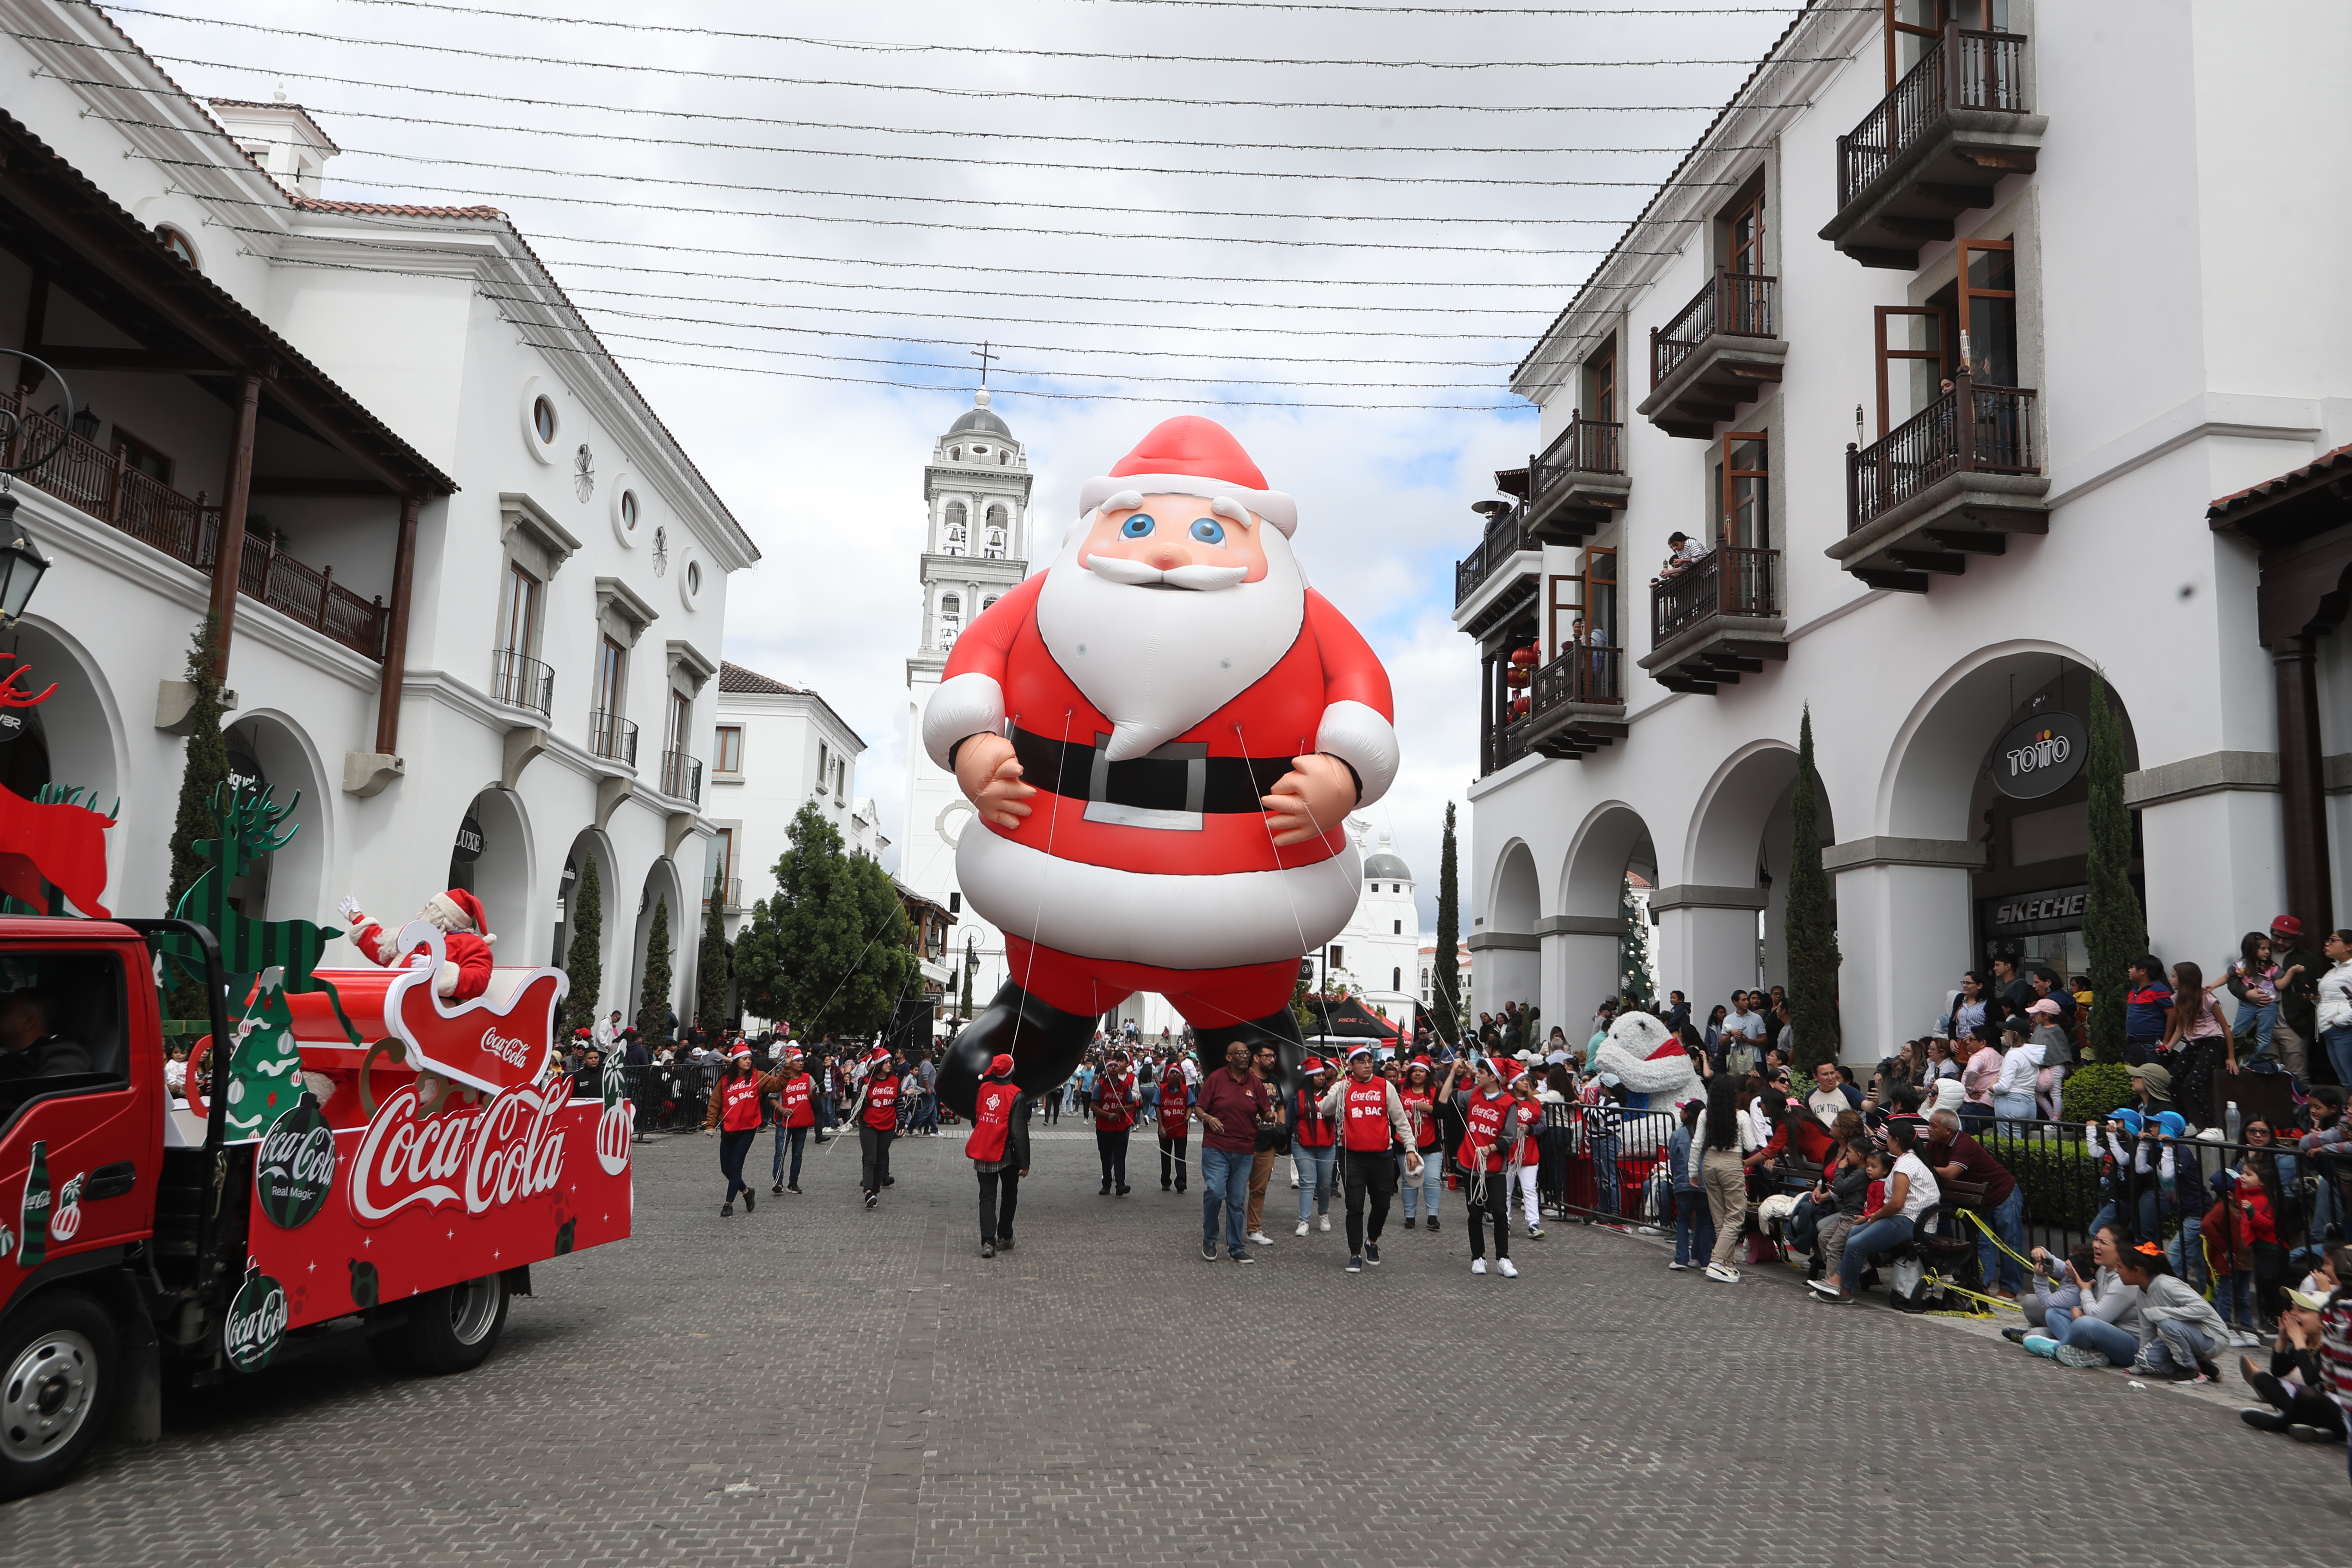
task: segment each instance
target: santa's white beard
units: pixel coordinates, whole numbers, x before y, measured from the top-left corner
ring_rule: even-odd
[[[1305,581],[1281,531],[1260,522],[1268,573],[1260,581],[1214,588],[1142,585],[1109,581],[1080,563],[1091,516],[1075,527],[1060,559],[1050,568],[1037,602],[1038,632],[1057,663],[1115,728],[1106,754],[1110,762],[1139,758],[1201,722],[1265,675],[1295,643],[1303,624]],[[1176,580],[1206,575],[1185,568]]]

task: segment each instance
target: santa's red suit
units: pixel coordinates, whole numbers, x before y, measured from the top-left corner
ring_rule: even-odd
[[[453,889],[434,895],[421,914],[444,932],[444,960],[436,977],[436,994],[456,1002],[480,996],[487,989],[493,965],[490,943],[496,940],[485,931],[486,919],[480,901],[469,890]],[[404,953],[397,945],[397,931],[389,932],[372,921],[353,932],[351,939],[359,952],[381,965],[398,968],[430,949],[421,942]]]
[[[1170,419],[1081,495],[1081,516],[1055,566],[1002,596],[959,637],[923,721],[925,747],[943,769],[965,737],[993,731],[1013,740],[1033,810],[1012,829],[975,819],[958,838],[957,879],[975,910],[1005,932],[1012,982],[1066,1014],[1098,1016],[1138,989],[1160,993],[1197,1028],[1230,1026],[1276,1015],[1292,995],[1300,955],[1336,936],[1353,912],[1360,885],[1360,862],[1341,819],[1324,824],[1320,837],[1277,848],[1261,800],[1304,753],[1323,752],[1348,764],[1365,805],[1385,794],[1397,766],[1390,683],[1377,657],[1342,614],[1305,584],[1288,551],[1296,504],[1273,489],[1230,434],[1206,418]],[[1215,528],[1211,513],[1254,530],[1269,563],[1265,580],[1205,592],[1118,584],[1091,577],[1081,551],[1093,517],[1139,506],[1144,494],[1204,498],[1170,525]]]

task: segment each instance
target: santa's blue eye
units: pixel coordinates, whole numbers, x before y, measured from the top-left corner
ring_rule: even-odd
[[[1120,527],[1121,536],[1131,539],[1138,539],[1149,536],[1156,526],[1156,521],[1150,514],[1138,512],[1129,516]]]
[[[1197,520],[1191,526],[1191,534],[1197,541],[1213,545],[1223,544],[1226,533],[1222,524],[1213,519],[1204,517]]]

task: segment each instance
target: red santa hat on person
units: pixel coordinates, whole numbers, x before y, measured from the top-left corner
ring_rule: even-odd
[[[1295,534],[1297,510],[1291,495],[1270,489],[1259,468],[1231,433],[1210,418],[1183,415],[1160,423],[1106,476],[1090,479],[1081,487],[1079,510],[1082,517],[1125,494],[1180,493],[1209,499],[1229,498],[1279,530],[1287,538]]]
[[[1008,1054],[999,1054],[992,1058],[984,1076],[991,1079],[1009,1079],[1014,1070],[1015,1065],[1013,1058]]]
[[[753,1053],[748,1044],[739,1044],[730,1054],[730,1061],[748,1064],[751,1058]]]
[[[426,908],[448,931],[472,932],[479,935],[486,943],[495,943],[496,938],[487,931],[486,914],[478,898],[470,891],[464,889],[450,889],[436,894],[426,900]]]

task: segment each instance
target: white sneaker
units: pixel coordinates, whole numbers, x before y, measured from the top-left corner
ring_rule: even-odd
[[[1302,1219],[1297,1226],[1295,1236],[1305,1237],[1309,1233],[1309,1226],[1307,1221]]]
[[[1475,1275],[1484,1276],[1487,1271],[1486,1263],[1484,1258],[1474,1258],[1471,1267],[1471,1271]]]
[[[1330,1223],[1328,1214],[1318,1215],[1318,1230],[1323,1233],[1328,1233],[1331,1228]]]
[[[1725,1283],[1738,1283],[1740,1276],[1737,1270],[1720,1266],[1710,1262],[1704,1271],[1707,1278]]]
[[[1691,1266],[1683,1262],[1670,1261],[1666,1266],[1670,1271],[1687,1271]]]
[[[1502,1277],[1508,1279],[1516,1279],[1519,1273],[1511,1260],[1507,1258],[1502,1258],[1497,1261],[1497,1268]]]
[[[1272,1238],[1262,1231],[1250,1232],[1247,1239],[1253,1243],[1263,1246],[1271,1246]]]
[[[1289,1185],[1294,1190],[1297,1190],[1301,1184],[1299,1177],[1294,1171],[1289,1179]]]

